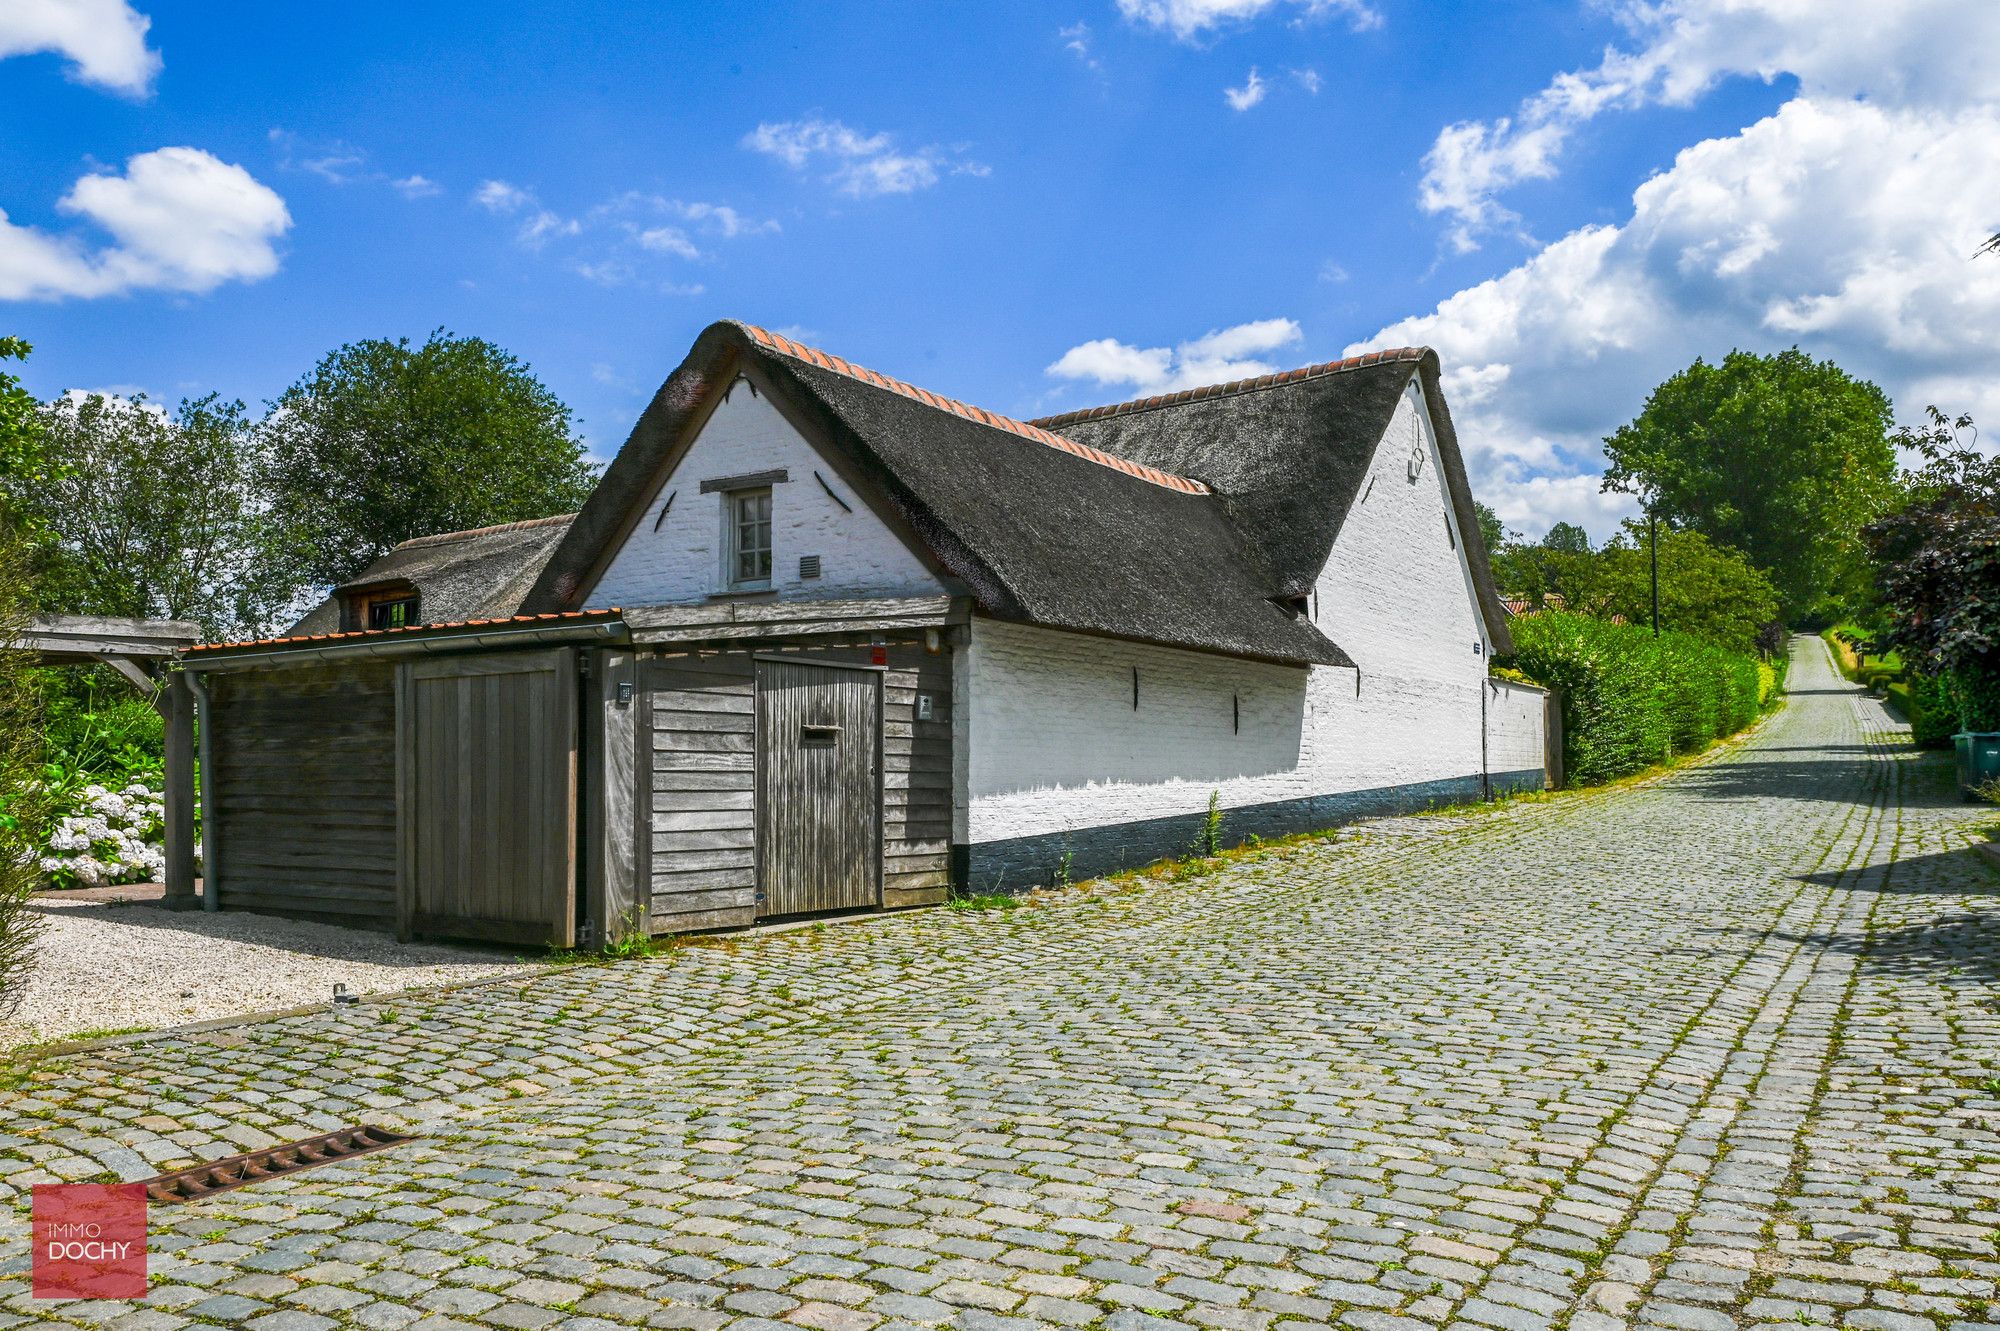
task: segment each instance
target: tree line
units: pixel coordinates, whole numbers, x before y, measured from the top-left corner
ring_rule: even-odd
[[[330,352],[258,413],[214,393],[166,407],[145,398],[74,394],[16,409],[0,479],[0,501],[26,541],[36,607],[47,612],[194,620],[210,638],[262,635],[285,627],[331,586],[348,579],[397,543],[415,536],[568,512],[580,506],[597,479],[565,405],[517,359],[487,341],[436,331],[423,342],[369,338]]]
[[[1700,360],[1656,387],[1634,419],[1605,438],[1605,491],[1632,495],[1643,513],[1599,547],[1575,524],[1557,523],[1537,542],[1506,531],[1490,509],[1480,509],[1496,584],[1532,609],[1555,608],[1638,624],[1650,621],[1655,534],[1661,624],[1735,650],[1776,651],[1786,630],[1841,626],[1874,652],[1898,651],[1913,673],[1945,692],[1963,729],[2000,730],[2000,463],[1978,449],[1972,419],[1928,406],[1924,424],[1895,427],[1891,400],[1878,386],[1794,348],[1771,356],[1735,350],[1715,364]]]

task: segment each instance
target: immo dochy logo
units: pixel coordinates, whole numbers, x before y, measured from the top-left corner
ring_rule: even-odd
[[[32,1200],[32,1294],[37,1299],[138,1299],[147,1293],[147,1200],[143,1184],[35,1185]]]

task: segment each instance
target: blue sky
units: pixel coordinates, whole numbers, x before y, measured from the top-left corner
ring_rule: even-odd
[[[1636,412],[1648,387],[1696,355],[1803,344],[1885,384],[1911,419],[1927,399],[1978,411],[2000,381],[2000,263],[1969,260],[1980,228],[2000,224],[1999,7],[1983,1],[1533,0],[1505,5],[1363,0],[1078,0],[1000,5],[431,4],[312,7],[126,0],[9,0],[0,24],[0,329],[36,344],[26,380],[45,397],[74,388],[269,399],[341,341],[448,329],[490,338],[521,356],[574,410],[593,451],[607,456],[704,324],[746,318],[991,409],[1029,416],[1404,341],[1437,345],[1479,490],[1523,530],[1571,517],[1605,534],[1621,510],[1596,494],[1596,439]]]

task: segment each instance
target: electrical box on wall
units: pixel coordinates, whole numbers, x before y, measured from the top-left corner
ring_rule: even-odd
[[[934,700],[933,695],[919,693],[916,698],[916,719],[920,721],[928,721],[934,719]]]

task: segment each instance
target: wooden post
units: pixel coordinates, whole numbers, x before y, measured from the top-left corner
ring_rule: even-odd
[[[200,904],[196,895],[195,818],[195,702],[185,671],[175,670],[168,674],[163,692],[165,779],[165,905],[170,910],[196,909]]]
[[[586,695],[591,734],[585,752],[590,766],[585,788],[591,792],[588,826],[588,913],[599,922],[598,937],[605,947],[632,935],[645,936],[650,928],[637,877],[637,745],[641,707],[636,688],[637,664],[631,652],[608,650],[597,653],[594,686]]]

